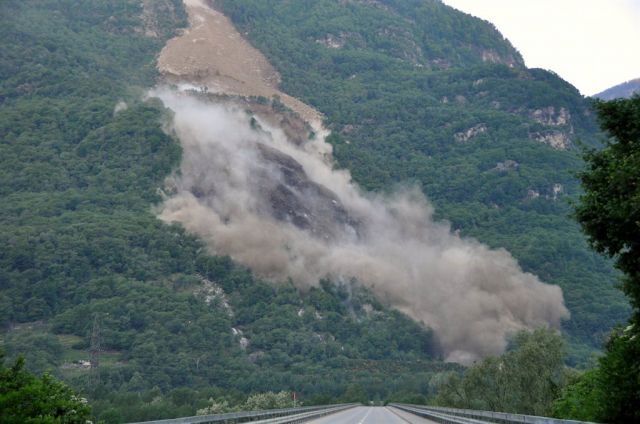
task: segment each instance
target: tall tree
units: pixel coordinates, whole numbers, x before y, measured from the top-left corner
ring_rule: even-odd
[[[614,330],[606,346],[605,354],[600,360],[600,366],[594,375],[590,373],[589,378],[595,381],[589,394],[592,400],[602,406],[600,414],[592,419],[610,422],[640,422],[640,314],[640,95],[629,99],[619,99],[608,102],[597,101],[595,105],[602,127],[610,137],[603,150],[590,151],[585,155],[586,169],[579,175],[584,191],[576,208],[576,216],[594,249],[614,259],[617,267],[624,273],[623,290],[629,296],[633,309],[630,325],[624,329]],[[563,399],[568,400],[576,392],[569,389]],[[583,383],[581,389],[586,387]]]
[[[624,291],[630,298],[637,314],[640,303],[640,95],[629,99],[619,99],[608,102],[597,101],[595,105],[602,127],[611,136],[604,149],[589,151],[585,156],[587,167],[579,176],[585,192],[576,208],[576,217],[593,246],[597,251],[615,259],[617,267],[625,274]]]

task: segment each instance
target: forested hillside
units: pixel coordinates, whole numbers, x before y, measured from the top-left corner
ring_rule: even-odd
[[[609,329],[628,315],[627,303],[615,288],[616,277],[610,263],[590,251],[577,225],[572,220],[569,202],[580,190],[573,174],[581,168],[580,145],[594,146],[598,141],[597,126],[588,101],[575,88],[549,71],[525,68],[517,51],[490,24],[456,11],[437,1],[331,1],[263,2],[256,0],[223,0],[216,3],[281,72],[283,90],[320,109],[333,133],[330,138],[338,165],[349,169],[359,185],[372,190],[390,190],[398,184],[418,184],[433,203],[439,216],[451,221],[453,228],[495,247],[504,247],[514,254],[524,269],[562,287],[573,318],[565,324],[576,360],[600,345]]]
[[[226,257],[210,257],[203,243],[176,225],[165,225],[155,216],[165,178],[180,165],[181,146],[162,129],[170,113],[156,100],[143,100],[147,90],[158,82],[155,59],[167,40],[187,24],[181,0],[8,0],[0,3],[0,286],[1,347],[10,361],[22,354],[33,372],[49,370],[89,397],[97,418],[113,422],[191,415],[212,397],[239,403],[250,393],[295,389],[306,402],[372,399],[415,400],[433,393],[432,376],[458,367],[438,361],[438,347],[430,330],[381,304],[370,292],[326,281],[302,294],[288,282],[264,282]],[[614,323],[625,320],[628,304],[614,287],[616,275],[608,262],[589,251],[577,225],[572,222],[568,200],[579,192],[573,172],[581,168],[578,143],[597,144],[597,131],[589,104],[574,88],[548,71],[525,69],[519,53],[489,24],[462,14],[435,1],[402,0],[366,1],[298,1],[220,0],[216,2],[282,74],[282,88],[325,113],[338,166],[348,168],[362,188],[387,192],[399,184],[418,185],[435,205],[438,217],[450,220],[455,231],[512,252],[526,270],[562,287],[573,318],[564,324],[577,362],[592,354]],[[89,367],[90,351],[99,345],[99,367]]]
[[[82,2],[73,0],[15,1],[0,4],[0,163],[0,244],[0,318],[3,348],[10,359],[25,354],[27,366],[38,373],[49,369],[89,396],[97,416],[115,422],[194,414],[212,395],[238,399],[252,392],[298,390],[304,400],[364,395],[382,398],[398,390],[426,394],[430,374],[447,366],[430,361],[436,353],[430,332],[401,314],[386,309],[368,293],[348,290],[327,282],[303,295],[287,283],[271,284],[255,279],[250,271],[234,265],[228,258],[207,256],[202,244],[179,228],[161,223],[152,211],[165,177],[180,164],[180,146],[161,130],[166,112],[157,101],[141,101],[146,89],[156,84],[155,58],[169,36],[187,23],[180,0],[141,3],[131,0]],[[93,335],[101,350],[99,370],[88,368]]]

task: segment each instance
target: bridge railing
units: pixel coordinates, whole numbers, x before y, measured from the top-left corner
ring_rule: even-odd
[[[312,406],[306,407],[253,411],[248,411],[209,415],[185,417],[181,418],[158,420],[130,423],[131,424],[183,424],[238,423],[257,422],[265,424],[280,424],[301,422],[303,420],[330,414],[344,410],[359,405],[357,404],[333,404],[335,405]]]
[[[441,416],[452,417],[458,417],[464,420],[469,424],[475,420],[479,421],[503,424],[594,424],[596,423],[572,420],[566,420],[547,417],[487,411],[438,407],[419,405],[393,403],[388,405],[416,414],[415,413],[423,412],[433,414],[430,419],[445,424],[454,424],[455,421],[448,421]],[[456,420],[455,424],[459,424]]]

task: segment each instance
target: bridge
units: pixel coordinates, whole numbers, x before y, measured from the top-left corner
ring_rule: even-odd
[[[546,417],[495,412],[425,406],[394,403],[384,406],[364,406],[360,404],[343,404],[259,411],[241,412],[152,421],[130,424],[205,424],[238,423],[283,424],[305,423],[314,424],[469,424],[485,424],[489,423],[510,424],[595,424],[579,421],[557,419]]]

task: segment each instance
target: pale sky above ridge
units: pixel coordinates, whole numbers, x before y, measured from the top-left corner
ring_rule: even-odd
[[[578,88],[585,95],[592,95],[630,79],[640,78],[640,0],[441,0],[446,4],[470,14],[492,22],[523,56],[527,67],[549,69]]]

